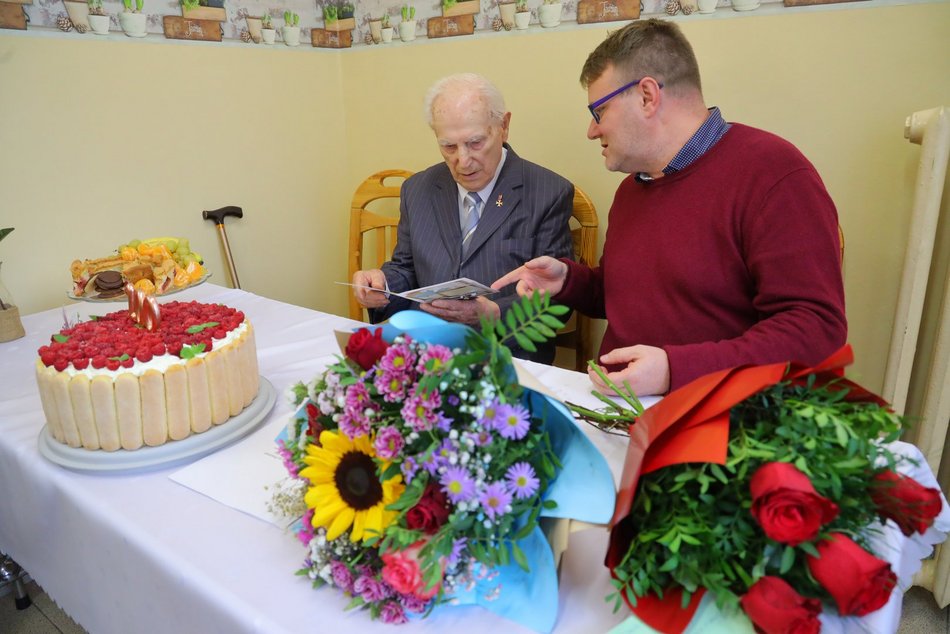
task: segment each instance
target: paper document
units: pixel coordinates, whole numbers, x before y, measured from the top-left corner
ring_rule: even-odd
[[[459,278],[453,280],[404,292],[385,291],[367,286],[341,282],[336,283],[385,293],[420,303],[427,303],[438,299],[459,300],[467,300],[482,296],[490,295],[499,292],[483,284],[467,278]]]

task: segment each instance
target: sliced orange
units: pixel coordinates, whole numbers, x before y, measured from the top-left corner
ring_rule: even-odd
[[[191,281],[187,271],[180,266],[176,266],[174,275],[173,282],[176,287],[183,287],[188,285]]]
[[[131,247],[123,247],[120,252],[120,257],[125,261],[133,261],[138,259],[138,253],[136,249]]]
[[[155,286],[153,282],[147,278],[143,278],[134,284],[134,289],[141,290],[147,294],[151,295],[155,293]]]
[[[199,262],[192,261],[187,265],[186,270],[188,278],[191,282],[194,282],[201,278],[204,273],[203,267]]]

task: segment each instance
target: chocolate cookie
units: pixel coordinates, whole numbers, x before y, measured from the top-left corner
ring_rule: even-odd
[[[95,289],[101,292],[119,290],[124,286],[124,281],[121,274],[117,271],[110,270],[98,273],[95,280]]]

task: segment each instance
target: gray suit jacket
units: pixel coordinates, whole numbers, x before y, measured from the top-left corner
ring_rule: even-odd
[[[458,188],[447,166],[440,163],[412,176],[402,185],[397,240],[391,260],[382,266],[390,290],[401,292],[465,276],[487,285],[531,259],[543,255],[574,258],[569,226],[572,209],[574,189],[570,182],[551,171],[521,158],[507,145],[508,154],[491,195],[485,203],[466,258],[461,260],[461,230],[459,222]],[[369,311],[374,324],[401,310],[419,307],[416,303],[393,296],[387,307]],[[554,360],[554,342],[539,345],[538,353],[531,353],[515,348],[511,349],[515,356],[548,363]],[[503,314],[516,298],[515,287],[511,286],[490,298],[499,304]]]

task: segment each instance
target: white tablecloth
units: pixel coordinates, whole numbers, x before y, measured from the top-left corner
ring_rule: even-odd
[[[307,580],[293,575],[306,553],[293,534],[198,493],[169,479],[180,466],[120,475],[74,472],[48,462],[38,451],[37,438],[44,424],[33,373],[36,351],[64,322],[60,309],[24,317],[27,337],[0,345],[0,549],[16,559],[66,612],[92,634],[168,632],[208,633],[281,632],[395,631],[392,627],[371,621],[365,612],[343,612],[347,600],[332,590],[314,591]],[[337,349],[332,330],[351,328],[356,322],[206,283],[167,299],[219,302],[242,309],[255,325],[261,373],[279,390],[278,403],[258,429],[244,441],[223,451],[238,451],[243,443],[273,439],[292,411],[283,394],[295,381],[312,379]],[[607,532],[591,530],[574,533],[562,564],[558,632],[603,632],[620,623],[628,614],[612,614],[604,598],[611,590],[607,571],[602,565]],[[399,631],[517,632],[526,631],[477,607],[446,608],[431,618],[404,626]],[[586,375],[530,364],[531,371],[559,398],[595,406]],[[589,428],[588,434],[606,457],[616,477],[622,465],[626,441]],[[65,308],[70,320],[120,309],[121,304],[77,303]],[[904,547],[903,539],[895,539],[896,553],[903,563],[905,582],[925,552]],[[896,596],[882,622],[898,622],[901,601]]]

